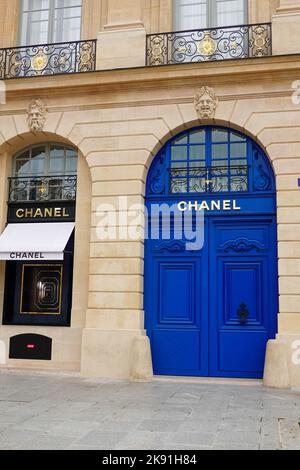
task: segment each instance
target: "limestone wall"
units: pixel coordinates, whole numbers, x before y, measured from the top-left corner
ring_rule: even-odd
[[[113,72],[68,77],[68,85],[65,77],[42,77],[38,79],[10,82],[7,103],[0,111],[1,164],[5,167],[0,194],[0,202],[3,208],[2,226],[5,219],[6,188],[5,179],[10,170],[9,162],[12,155],[26,144],[49,139],[66,141],[77,147],[84,162],[80,171],[82,177],[77,218],[77,237],[75,253],[75,283],[72,328],[77,331],[83,327],[82,374],[129,378],[132,365],[132,346],[136,337],[145,337],[143,310],[143,241],[102,241],[97,238],[98,204],[118,202],[118,196],[128,196],[129,203],[143,201],[147,171],[155,154],[172,135],[193,125],[212,123],[198,120],[192,98],[200,85],[209,85],[215,88],[219,101],[214,122],[236,128],[251,136],[264,148],[272,162],[277,181],[279,278],[280,292],[279,335],[287,344],[287,355],[291,352],[291,340],[300,339],[300,192],[297,183],[300,172],[300,106],[292,102],[292,84],[300,72],[300,62],[287,58],[273,58],[271,62],[267,60],[258,60],[256,64],[240,61],[234,65],[206,63],[199,68],[188,65],[160,69],[159,73],[154,69]],[[26,110],[29,99],[38,93],[45,100],[48,110],[44,133],[35,135],[28,133]],[[294,383],[300,383],[299,368],[293,368]],[[11,327],[0,327],[2,332]],[[85,297],[89,305],[85,309]],[[62,362],[55,365],[63,368]]]
[[[171,30],[171,0],[128,0],[121,2],[114,0],[85,0],[82,38],[98,37],[98,53],[97,62],[100,72],[64,76],[40,77],[6,81],[7,103],[0,106],[0,226],[4,227],[6,220],[7,178],[10,174],[12,155],[28,145],[47,140],[64,142],[77,147],[80,155],[76,234],[72,324],[70,329],[36,328],[29,330],[46,332],[54,338],[55,360],[39,366],[67,370],[81,370],[83,374],[127,378],[131,376],[136,352],[135,345],[148,347],[144,329],[143,295],[144,241],[119,240],[101,241],[97,236],[99,204],[117,204],[120,196],[128,196],[128,203],[143,203],[148,168],[156,153],[171,136],[194,125],[216,123],[238,129],[254,138],[265,150],[271,161],[276,175],[278,212],[279,300],[279,340],[285,344],[287,366],[292,385],[300,385],[300,367],[291,361],[294,341],[300,339],[300,190],[297,184],[300,173],[300,106],[298,94],[291,99],[300,79],[300,60],[298,55],[174,66],[145,68],[145,32]],[[299,7],[288,0],[249,0],[250,22],[267,21],[273,16],[274,52],[280,54],[299,52],[298,37],[300,21]],[[193,105],[194,94],[201,85],[214,86],[219,100],[214,121],[199,121]],[[16,43],[18,2],[0,0],[1,17],[0,24],[0,46],[5,47]],[[26,111],[29,101],[37,96],[44,100],[48,109],[44,130],[40,133],[29,133]],[[16,327],[0,326],[0,338],[8,342],[9,336],[17,331]],[[3,302],[4,264],[0,262],[0,306]],[[24,366],[23,362],[8,361],[9,366]],[[37,367],[37,363],[26,362],[26,366]],[[18,331],[28,331],[28,327],[19,327]],[[117,230],[123,225],[117,221]]]

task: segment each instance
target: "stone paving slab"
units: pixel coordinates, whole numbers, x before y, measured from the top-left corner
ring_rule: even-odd
[[[268,449],[300,449],[300,391],[265,389],[258,381],[211,381],[167,380],[157,379],[150,383],[134,383],[119,381],[81,378],[77,375],[47,374],[2,370],[0,374],[0,449],[40,449],[119,450],[140,449],[151,450]]]

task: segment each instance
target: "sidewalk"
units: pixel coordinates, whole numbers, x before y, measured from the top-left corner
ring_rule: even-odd
[[[75,375],[63,375],[0,371],[0,449],[145,449],[149,450],[229,449],[300,449],[300,391],[264,389],[260,382],[252,382],[200,380],[156,380],[150,383],[133,383],[96,379],[85,379]]]

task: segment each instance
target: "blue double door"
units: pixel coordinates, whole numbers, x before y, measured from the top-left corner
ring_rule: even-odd
[[[171,240],[146,240],[145,293],[145,314],[147,331],[151,342],[154,372],[158,375],[204,376],[221,377],[262,378],[267,340],[275,337],[277,326],[277,286],[276,223],[275,216],[219,215],[205,218],[205,235],[203,248],[198,251],[189,251],[183,248],[182,243]]]

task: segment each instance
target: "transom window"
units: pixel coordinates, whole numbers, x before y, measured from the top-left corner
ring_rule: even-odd
[[[247,23],[247,0],[173,0],[174,16],[174,29],[177,31],[181,31],[193,29],[201,29],[217,27],[222,27],[236,25],[241,25]]]
[[[275,183],[271,166],[269,161],[262,149],[249,137],[235,130],[223,127],[211,126],[203,126],[186,131],[168,141],[159,152],[151,164],[149,171],[146,190],[148,197],[155,199],[163,196],[172,198],[185,196],[195,198],[200,195],[214,198],[217,192],[227,198],[227,194],[234,193],[244,194],[269,193],[275,191]]]
[[[31,147],[15,157],[13,172],[14,177],[43,176],[53,176],[57,175],[61,176],[70,175],[76,175],[77,171],[77,154],[76,150],[65,146],[54,144],[47,144],[45,145],[40,145]]]
[[[169,188],[171,193],[187,193],[220,192],[237,191],[242,192],[248,190],[248,160],[247,162],[248,148],[247,139],[239,134],[223,129],[211,128],[192,131],[173,141],[170,148],[170,186]]]
[[[68,42],[80,40],[81,32],[82,0],[22,0],[22,5],[20,31],[20,45],[27,45]]]
[[[16,201],[42,201],[75,200],[76,196],[77,153],[74,149],[61,145],[48,143],[50,144],[39,145],[31,147],[16,156],[13,161],[13,176],[10,180],[9,199],[11,202]]]

